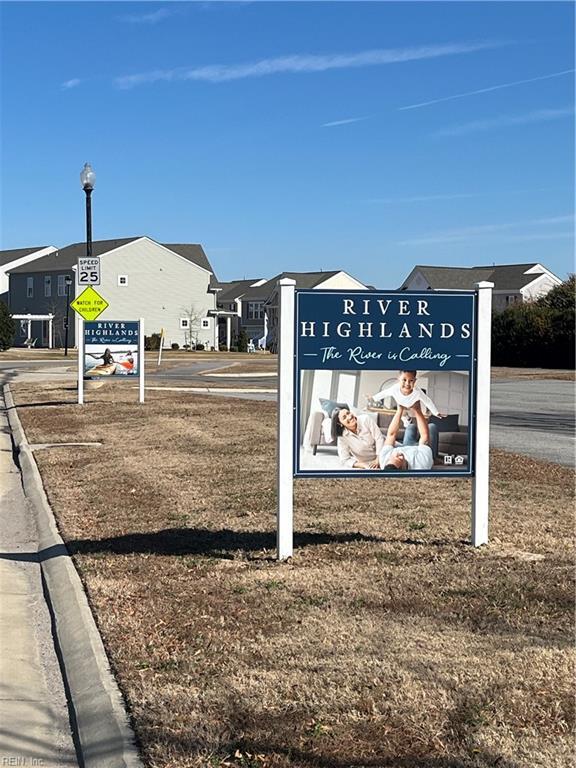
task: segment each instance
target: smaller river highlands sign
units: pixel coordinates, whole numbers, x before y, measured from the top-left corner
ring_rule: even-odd
[[[475,330],[476,294],[472,292],[423,293],[363,291],[305,291],[295,293],[295,432],[295,476],[363,476],[394,471],[407,476],[473,475],[473,465]]]
[[[97,321],[84,323],[84,376],[94,378],[104,376],[139,376],[139,321]]]

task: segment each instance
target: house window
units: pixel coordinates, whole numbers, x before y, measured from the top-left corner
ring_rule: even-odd
[[[27,280],[27,298],[33,298],[34,292],[34,278],[32,277],[28,277]]]
[[[66,290],[65,275],[58,275],[58,296],[66,296]]]
[[[51,297],[51,276],[47,275],[44,278],[44,296],[47,297]]]
[[[248,302],[248,314],[247,316],[249,320],[256,320],[263,319],[264,315],[263,302]]]
[[[204,329],[209,329],[210,327],[210,319],[208,318],[202,318],[201,321],[201,328]]]
[[[517,295],[506,295],[505,300],[506,306],[509,306],[519,301],[519,296]]]
[[[180,318],[180,329],[187,330],[188,330],[190,326],[190,322],[188,318]]]
[[[124,287],[128,285],[128,276],[126,275],[118,275],[118,286]]]

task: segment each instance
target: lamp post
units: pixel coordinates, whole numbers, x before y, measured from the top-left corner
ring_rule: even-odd
[[[86,196],[86,256],[91,258],[92,252],[92,233],[91,210],[91,195],[95,185],[96,176],[89,163],[85,163],[80,175],[81,184]]]
[[[65,276],[66,294],[66,306],[65,329],[65,348],[64,355],[67,356],[68,354],[69,324],[70,297],[70,287],[72,283],[72,279],[69,275]]]

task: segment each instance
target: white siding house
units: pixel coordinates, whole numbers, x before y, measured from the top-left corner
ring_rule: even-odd
[[[215,309],[215,295],[212,289],[215,279],[211,266],[201,246],[192,244],[163,245],[146,236],[116,240],[93,241],[91,254],[100,258],[101,284],[94,289],[110,304],[98,320],[133,320],[144,319],[146,337],[164,330],[164,346],[192,344],[202,344],[208,349],[217,346],[215,318],[209,312]],[[67,298],[59,289],[68,274],[73,280],[70,290],[71,301],[86,288],[77,284],[76,273],[78,257],[87,255],[85,243],[75,243],[11,270],[9,294],[12,313],[37,313],[45,310],[49,303],[59,302],[56,312],[56,330],[62,325]],[[77,338],[78,318],[76,323],[71,322],[71,345]],[[34,328],[34,335],[44,342],[43,331]],[[51,297],[44,290],[47,285],[51,286]]]
[[[43,247],[28,248],[0,251],[0,297],[8,293],[9,287],[9,271],[56,251],[57,249],[53,246],[41,246]]]
[[[100,316],[99,320],[134,320],[142,317],[145,321],[145,334],[160,333],[164,328],[164,347],[176,343],[181,347],[190,342],[190,335],[194,343],[201,343],[209,349],[215,346],[215,319],[207,314],[215,308],[215,296],[210,290],[211,272],[147,237],[143,237],[101,255],[101,284],[96,289],[110,305]],[[83,289],[76,287],[76,295]]]

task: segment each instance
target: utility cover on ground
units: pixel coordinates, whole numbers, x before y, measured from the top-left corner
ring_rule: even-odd
[[[95,320],[109,305],[107,301],[93,288],[89,286],[77,297],[72,301],[70,305],[78,314],[82,316],[84,320],[89,321]]]

